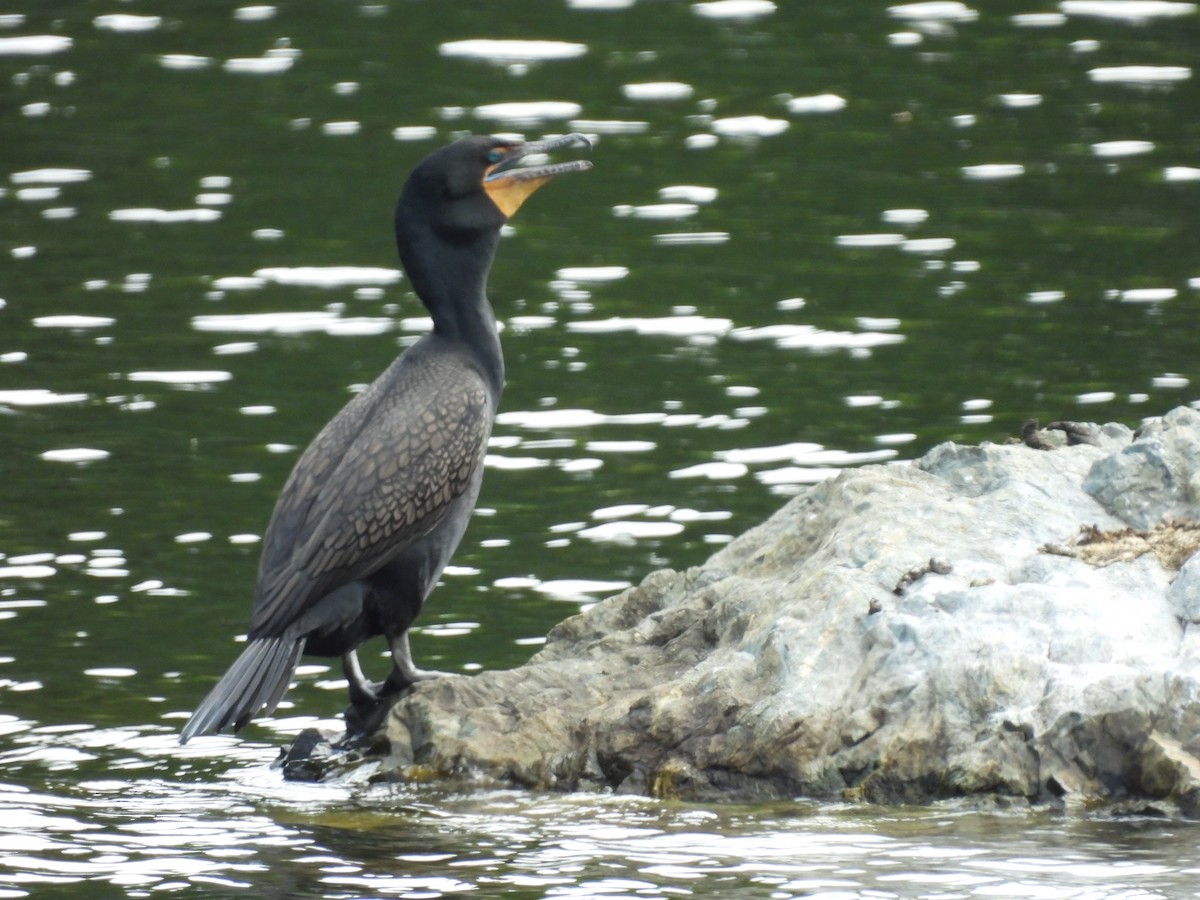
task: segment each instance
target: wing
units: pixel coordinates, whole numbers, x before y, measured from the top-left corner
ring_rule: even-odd
[[[280,634],[331,590],[373,572],[437,526],[468,487],[484,453],[494,411],[485,383],[475,370],[452,360],[426,360],[414,366],[398,366],[384,374],[331,421],[300,458],[281,495],[266,536],[251,624],[251,635]]]

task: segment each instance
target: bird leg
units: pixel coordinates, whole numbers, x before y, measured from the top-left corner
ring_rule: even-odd
[[[410,649],[407,631],[389,639],[393,665],[392,669],[380,692],[380,696],[389,696],[404,690],[417,682],[452,676],[454,673],[419,669],[413,662]]]
[[[344,676],[347,680],[349,696],[352,706],[358,708],[365,708],[378,702],[380,684],[370,682],[364,675],[355,650],[351,650],[342,655],[342,667]]]
[[[407,632],[389,640],[393,659],[393,667],[387,679],[381,683],[371,682],[365,677],[355,651],[349,651],[342,656],[343,673],[348,683],[350,706],[343,712],[348,734],[343,743],[350,747],[374,733],[381,725],[390,707],[389,700],[417,682],[444,677],[453,677],[454,673],[419,669],[412,661]]]
[[[390,706],[384,700],[383,683],[370,682],[362,671],[356,652],[351,650],[342,655],[342,670],[347,681],[350,704],[342,714],[346,725],[346,734],[340,745],[344,747],[356,747],[361,742],[370,738],[380,726]]]

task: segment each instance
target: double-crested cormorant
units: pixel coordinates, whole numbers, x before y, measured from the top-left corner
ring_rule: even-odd
[[[531,193],[557,173],[590,169],[589,161],[515,167],[523,157],[589,141],[579,134],[534,143],[479,136],[465,138],[428,155],[408,177],[395,210],[395,232],[400,259],[414,290],[433,318],[433,328],[351,401],[320,432],[297,462],[279,497],[265,535],[246,647],[184,726],[180,741],[229,726],[239,729],[261,711],[272,712],[285,693],[301,653],[341,657],[353,709],[364,714],[385,697],[436,674],[414,667],[406,634],[463,535],[481,486],[485,450],[503,386],[503,361],[494,315],[484,290],[502,226]],[[378,634],[388,639],[394,666],[383,685],[367,683],[357,661],[356,648]]]

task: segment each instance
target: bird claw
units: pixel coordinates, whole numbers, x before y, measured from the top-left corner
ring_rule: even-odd
[[[459,677],[457,673],[412,668],[402,674],[395,669],[384,682],[364,681],[358,685],[351,703],[342,714],[346,725],[346,737],[343,742],[351,746],[374,734],[382,725],[388,713],[398,698],[417,683],[445,678]]]
[[[387,680],[380,686],[380,697],[395,696],[416,684],[422,682],[457,677],[457,673],[434,670],[419,669],[415,667],[411,667],[403,671],[394,668]]]

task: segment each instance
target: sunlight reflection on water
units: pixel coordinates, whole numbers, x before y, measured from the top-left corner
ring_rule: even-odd
[[[753,0],[641,5],[630,0],[570,0],[519,41],[527,19],[515,6],[464,31],[453,15],[374,4],[266,6],[223,9],[202,24],[200,5],[164,17],[107,11],[54,22],[40,12],[0,14],[0,56],[11,98],[2,208],[12,223],[0,315],[7,501],[0,522],[0,616],[13,641],[0,662],[0,722],[0,897],[57,893],[155,895],[188,891],[436,896],[522,892],[544,896],[1171,897],[1194,892],[1195,826],[960,812],[782,804],[745,811],[594,795],[473,794],[361,783],[285,785],[270,765],[279,744],[336,707],[345,685],[326,664],[302,667],[294,696],[250,738],[174,743],[186,706],[238,627],[268,506],[296,451],[374,363],[429,328],[392,259],[386,218],[400,168],[465,128],[602,133],[594,176],[568,201],[560,190],[506,233],[496,295],[513,375],[487,459],[491,533],[474,533],[415,634],[433,644],[537,648],[552,621],[635,583],[657,565],[688,565],[803,488],[861,463],[893,463],[939,439],[1001,439],[1033,408],[1137,417],[1128,405],[1183,402],[1197,378],[1184,320],[1200,281],[1186,248],[1199,173],[1186,136],[1195,62],[1182,51],[1197,4],[1151,0],[1065,0],[1054,10],[1010,14],[955,1],[891,5],[886,22],[789,5]],[[486,650],[449,651],[462,672],[493,666]],[[417,86],[410,60],[443,68]]]
[[[1019,897],[1116,896],[1134,884],[1145,886],[1139,896],[1166,897],[1173,873],[1159,862],[1110,858],[1096,838],[1119,827],[1114,823],[972,813],[949,806],[867,817],[853,807],[791,804],[753,813],[590,794],[558,796],[506,791],[455,794],[433,789],[348,782],[333,784],[284,783],[270,766],[273,748],[251,742],[208,737],[179,748],[173,730],[159,727],[94,729],[81,724],[49,729],[5,715],[0,722],[13,749],[0,751],[0,762],[8,771],[39,768],[52,774],[111,755],[121,760],[112,770],[142,773],[129,778],[97,773],[68,786],[52,781],[39,790],[0,783],[0,830],[5,848],[0,864],[5,884],[33,893],[87,882],[104,884],[136,896],[208,888],[272,890],[302,880],[332,897],[347,888],[373,895],[434,897],[538,889],[550,896],[699,896],[824,897],[907,896],[912,889],[930,897]],[[220,779],[194,779],[195,768],[216,762],[226,770]],[[1033,845],[1069,847],[1059,857],[1031,856]],[[1194,829],[1182,827],[1175,841],[1186,843]],[[1136,841],[1137,821],[1120,826]]]

